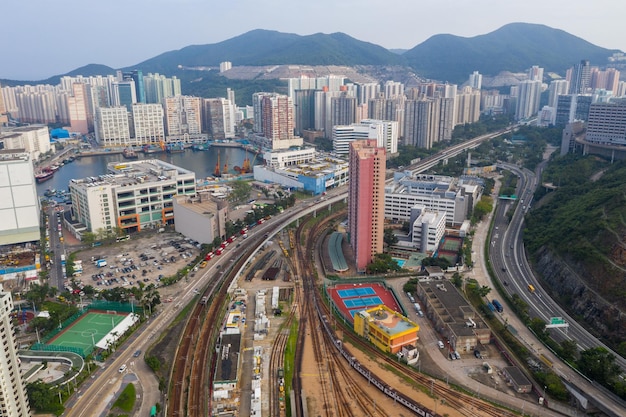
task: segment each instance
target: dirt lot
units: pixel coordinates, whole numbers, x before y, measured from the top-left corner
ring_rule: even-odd
[[[81,277],[75,278],[85,285],[91,285],[96,288],[107,289],[121,286],[128,287],[135,285],[141,281],[146,285],[153,284],[159,286],[159,282],[162,277],[171,276],[194,260],[199,253],[199,248],[179,234],[174,232],[166,232],[141,236],[137,239],[117,243],[112,245],[96,247],[81,251],[76,254],[75,260],[82,260],[83,271]],[[164,287],[161,291],[162,300],[170,296],[168,289]],[[99,259],[107,264],[99,267],[95,264]]]

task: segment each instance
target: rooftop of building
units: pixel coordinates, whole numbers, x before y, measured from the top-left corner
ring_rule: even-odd
[[[30,159],[29,153],[27,153],[25,149],[2,149],[0,152],[0,161],[22,160],[24,161]]]
[[[221,338],[221,347],[216,369],[214,383],[234,381],[237,379],[237,375],[240,351],[241,338],[241,334],[223,334]]]
[[[276,171],[294,175],[303,175],[309,177],[314,177],[327,175],[342,169],[347,169],[349,165],[347,161],[334,157],[329,156],[318,156],[315,158],[302,164],[289,166],[282,168],[276,168]]]
[[[434,281],[421,281],[417,284],[424,292],[431,309],[435,309],[437,313],[454,332],[458,336],[468,336],[473,334],[475,328],[483,329],[488,327],[480,317],[462,296],[452,283],[446,280],[438,280]]]
[[[404,316],[383,305],[382,305],[360,312],[359,314],[365,315],[368,319],[370,323],[374,325],[389,335],[395,335],[403,333],[410,330],[419,330],[419,326]]]
[[[209,217],[214,216],[216,212],[228,203],[214,200],[208,193],[200,192],[195,197],[180,195],[176,197],[176,203],[188,210],[190,210],[197,214]]]
[[[414,175],[411,171],[394,172],[394,179],[392,184],[386,187],[386,192],[396,194],[434,194],[445,195],[449,192],[451,197],[456,194],[460,189],[471,192],[477,187],[483,185],[485,181],[480,178],[472,176],[462,176],[458,178],[449,176],[426,174],[418,174]]]
[[[513,366],[509,366],[502,369],[514,382],[518,386],[529,385],[532,383],[528,379],[518,367]]]
[[[27,126],[11,127],[5,128],[7,133],[15,132],[20,133],[26,132],[37,131],[43,128],[47,128],[47,126],[43,125],[32,124]]]
[[[127,162],[113,162],[108,164],[107,167],[109,173],[95,177],[89,177],[81,179],[72,179],[71,182],[75,185],[82,185],[86,187],[92,187],[96,185],[109,184],[112,186],[124,186],[148,183],[155,183],[161,181],[175,178],[182,175],[192,175],[195,182],[195,176],[194,172],[160,160],[152,159]]]

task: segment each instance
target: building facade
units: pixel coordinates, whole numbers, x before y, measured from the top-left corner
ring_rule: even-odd
[[[96,140],[100,146],[131,146],[139,143],[133,138],[131,140],[130,120],[129,122],[130,114],[125,106],[118,106],[114,107],[99,107],[96,109],[95,126],[95,134]]]
[[[377,141],[369,139],[352,142],[350,145],[349,168],[350,175],[348,201],[348,226],[351,245],[354,253],[357,270],[364,271],[368,264],[372,262],[375,254],[383,252],[384,218],[386,150],[378,146]]]
[[[15,331],[13,327],[13,319],[11,315],[13,308],[13,302],[10,292],[6,292],[0,287],[0,337],[3,342],[2,354],[0,354],[0,415],[10,417],[26,417],[30,416],[30,409],[24,380],[21,373],[17,347],[15,337]]]
[[[37,196],[33,165],[29,154],[23,150],[0,150],[0,245],[16,244],[40,240],[40,213],[39,200]]]
[[[100,229],[109,230],[117,227],[127,232],[139,231],[147,227],[155,227],[174,222],[173,200],[176,195],[196,195],[195,173],[159,160],[142,160],[123,163],[108,163],[109,174],[70,181],[69,187],[73,206],[73,217],[93,232]]]
[[[369,341],[379,349],[384,352],[395,354],[401,351],[403,347],[417,345],[419,326],[405,317],[384,305],[381,305],[370,309],[360,311],[354,315],[354,327],[355,333]]]

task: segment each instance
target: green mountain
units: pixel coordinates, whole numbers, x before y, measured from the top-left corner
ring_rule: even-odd
[[[231,61],[235,65],[246,65],[253,66],[286,64],[317,65],[379,65],[402,64],[403,58],[377,45],[357,40],[343,33],[317,34],[303,36],[259,29],[251,31],[236,37],[214,44],[189,46],[176,51],[170,51],[128,68],[142,68],[143,72],[156,72],[170,74],[177,70],[179,66],[188,67],[215,67],[224,61]]]
[[[435,35],[402,55],[410,66],[419,74],[425,77],[454,82],[464,82],[470,73],[476,70],[486,75],[496,75],[502,71],[520,72],[534,65],[538,65],[546,70],[564,74],[565,70],[583,59],[589,60],[592,65],[604,65],[611,54],[618,51],[599,47],[564,31],[537,24],[519,23],[512,23],[490,33],[469,38],[461,37],[447,34]]]
[[[266,30],[254,30],[224,41],[212,44],[190,46],[177,50],[167,52],[124,69],[142,69],[143,73],[156,72],[192,81],[206,77],[206,72],[188,71],[195,67],[217,67],[222,61],[231,61],[235,66],[244,65],[253,66],[286,64],[319,65],[409,66],[418,75],[428,78],[458,83],[464,82],[472,71],[477,70],[486,75],[495,75],[502,71],[522,71],[534,65],[562,74],[582,59],[588,59],[592,65],[604,65],[611,54],[617,51],[598,47],[580,38],[560,30],[537,24],[513,23],[487,34],[466,38],[450,35],[436,35],[407,51],[386,49],[380,46],[355,39],[343,33],[323,34],[319,33],[305,36]],[[114,69],[100,65],[90,64],[65,75],[102,75],[114,73]],[[2,80],[2,85],[34,84],[34,81],[25,82]],[[42,82],[54,83],[61,76],[56,76]]]

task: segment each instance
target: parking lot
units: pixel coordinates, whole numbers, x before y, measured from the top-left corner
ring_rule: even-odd
[[[137,286],[140,281],[146,285],[155,284],[158,288],[161,278],[174,275],[179,270],[194,261],[200,250],[197,243],[185,238],[181,234],[165,232],[144,236],[137,239],[116,243],[109,246],[100,246],[76,253],[75,261],[82,261],[82,273],[75,277],[75,281],[82,285],[91,285],[98,289],[103,288]]]

